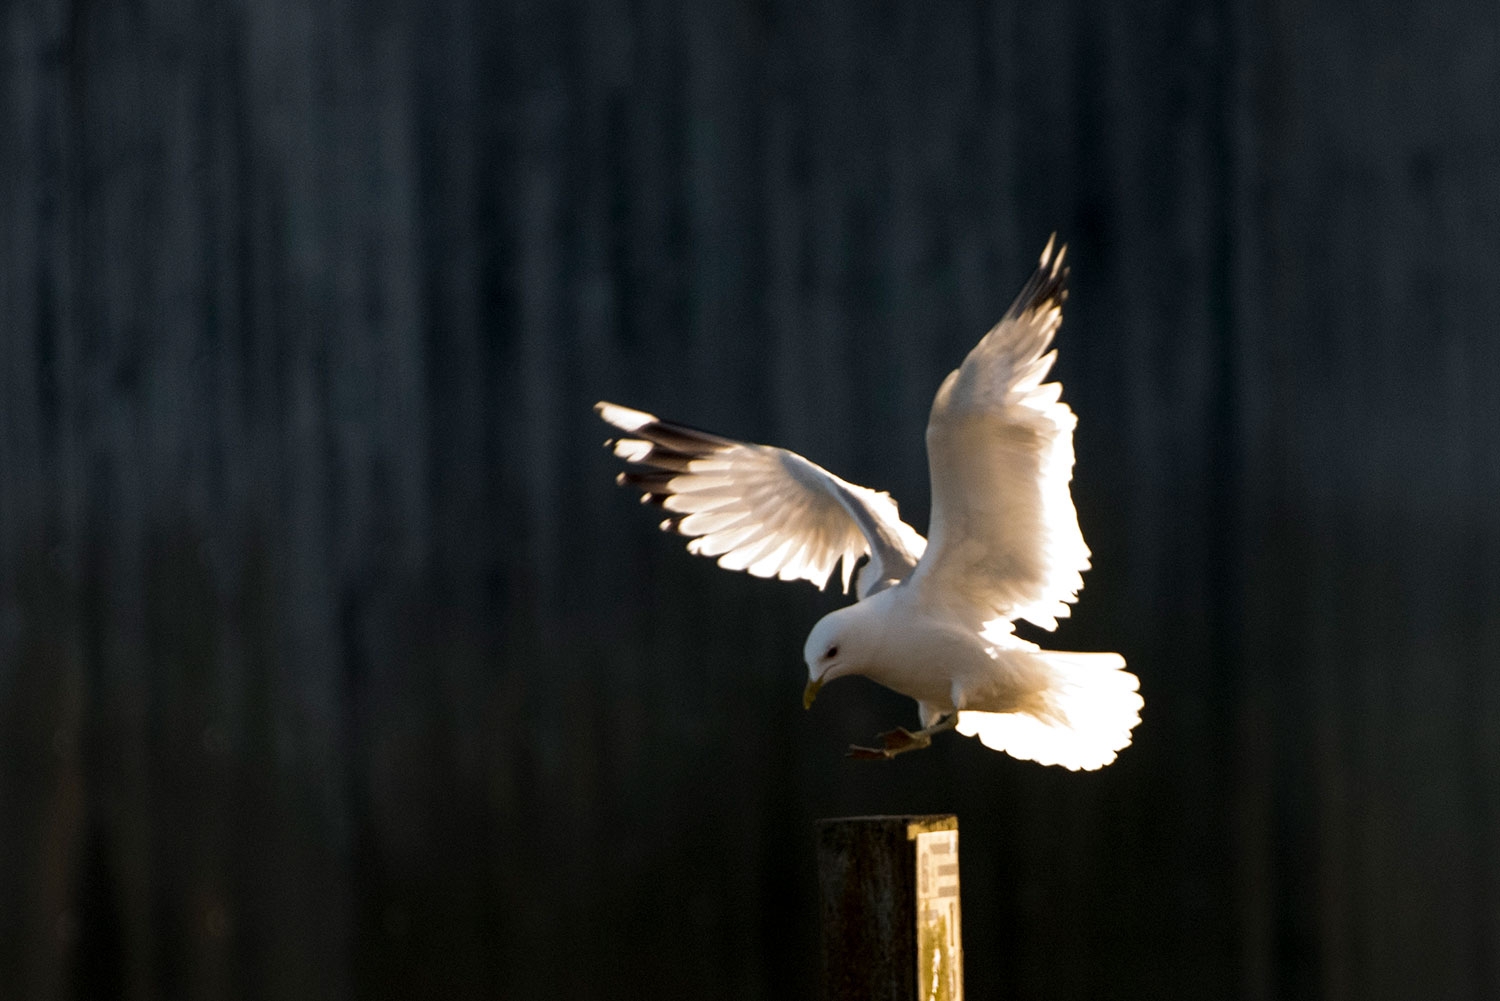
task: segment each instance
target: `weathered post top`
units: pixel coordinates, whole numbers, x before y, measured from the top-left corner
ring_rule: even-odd
[[[931,815],[837,818],[818,821],[818,851],[824,961],[824,982],[826,1001],[962,1001],[963,989],[956,815]]]

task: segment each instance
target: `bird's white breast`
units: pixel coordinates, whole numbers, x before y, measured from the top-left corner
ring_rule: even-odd
[[[872,635],[871,656],[860,672],[882,685],[945,712],[954,710],[954,681],[962,691],[978,675],[984,676],[993,687],[997,664],[990,654],[988,643],[964,623],[921,601],[919,593],[899,585],[874,596],[865,603],[881,613],[866,620]]]

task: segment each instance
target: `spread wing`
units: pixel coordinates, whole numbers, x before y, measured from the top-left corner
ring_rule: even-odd
[[[1056,354],[1048,349],[1061,322],[1067,272],[1063,265],[1064,248],[1055,253],[1050,239],[1037,269],[1007,313],[945,380],[934,399],[926,434],[932,489],[931,541],[911,582],[972,613],[976,623],[1023,618],[1050,630],[1076,599],[1090,555],[1081,534],[1069,489],[1074,459],[1071,437],[1077,418],[1059,398],[1061,385],[1042,382],[1051,368]]]
[[[618,482],[641,489],[643,500],[670,513],[660,526],[692,538],[688,551],[717,559],[721,567],[784,580],[805,579],[824,588],[840,563],[846,593],[859,557],[869,553],[871,560],[861,571],[858,590],[860,599],[909,575],[926,546],[924,538],[900,519],[896,503],[886,494],[848,483],[796,454],[784,449],[735,441],[662,420],[650,414],[603,402],[594,407],[601,418],[625,434],[606,443],[633,468],[619,475]]]

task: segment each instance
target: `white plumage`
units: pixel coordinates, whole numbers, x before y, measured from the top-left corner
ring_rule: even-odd
[[[823,588],[840,567],[845,591],[860,557],[856,604],[834,611],[815,624],[804,649],[810,675],[804,704],[829,680],[859,673],[917,700],[924,729],[882,733],[882,748],[853,748],[857,756],[886,757],[929,744],[932,734],[950,727],[1019,758],[1089,770],[1112,762],[1139,721],[1138,683],[1117,653],[1048,652],[1014,635],[1011,623],[1022,618],[1050,631],[1076,600],[1089,559],[1069,492],[1076,416],[1060,399],[1060,384],[1043,382],[1053,363],[1068,273],[1050,240],[1037,269],[1005,316],[944,381],[934,399],[926,434],[933,493],[929,540],[903,522],[890,496],[846,482],[793,452],[719,437],[606,402],[596,405],[599,416],[625,434],[609,444],[633,468],[618,477],[669,514],[661,526],[691,537],[689,551],[758,576],[808,580]]]

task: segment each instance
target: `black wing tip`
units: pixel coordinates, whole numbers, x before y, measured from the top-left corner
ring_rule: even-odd
[[[665,470],[652,470],[648,471],[625,471],[616,475],[617,485],[634,487],[647,496],[658,494],[665,496],[670,494],[669,484],[678,474]]]
[[[628,465],[614,478],[617,485],[640,490],[642,504],[661,509],[674,493],[673,482],[678,476],[690,473],[693,462],[738,447],[739,443],[686,426],[664,421],[648,413],[602,401],[593,408],[600,418],[623,433],[606,440],[605,446]],[[674,530],[681,517],[669,519],[663,523],[664,530]]]
[[[1061,308],[1068,295],[1067,283],[1071,268],[1065,263],[1067,244],[1058,245],[1055,231],[1049,238],[1040,257],[1036,268],[1005,315],[1007,319],[1017,319],[1029,313],[1041,312],[1053,308]]]
[[[606,442],[607,447],[614,448],[622,438],[644,441],[653,446],[646,453],[629,461],[650,465],[660,457],[662,466],[673,468],[688,460],[704,457],[739,446],[738,442],[686,425],[664,420],[652,414],[600,400],[593,408],[602,420],[625,433]]]

